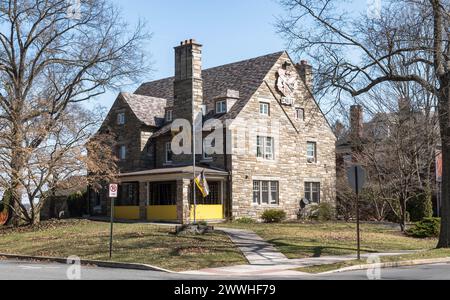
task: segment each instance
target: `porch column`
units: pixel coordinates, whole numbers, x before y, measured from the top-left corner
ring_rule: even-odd
[[[139,200],[140,216],[140,220],[142,221],[146,221],[147,219],[147,206],[148,190],[147,192],[148,187],[148,183],[146,182],[140,182],[139,185]]]
[[[190,217],[189,196],[190,180],[188,179],[182,179],[177,181],[177,213],[178,221],[182,223],[183,224],[189,224],[190,222]]]

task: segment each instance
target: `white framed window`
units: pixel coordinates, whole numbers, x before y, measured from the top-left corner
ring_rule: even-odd
[[[168,163],[172,163],[173,161],[173,153],[171,147],[172,147],[171,142],[167,142],[165,145],[165,162]]]
[[[270,104],[268,103],[261,102],[260,105],[260,114],[264,116],[270,116]]]
[[[274,160],[275,157],[274,152],[275,154],[274,147],[274,138],[270,137],[266,137],[258,136],[257,139],[257,156],[258,158],[262,158],[268,160]]]
[[[253,183],[253,203],[259,205],[279,205],[279,181],[268,181],[254,180]]]
[[[217,101],[216,104],[216,112],[217,114],[226,113],[227,111],[227,101],[225,100],[220,100],[222,101]]]
[[[318,182],[306,182],[305,185],[305,199],[309,201],[311,203],[315,203],[319,204],[321,199],[320,198],[321,184]]]
[[[119,146],[118,152],[118,156],[120,160],[125,160],[127,155],[127,149],[125,145],[120,145],[122,146]]]
[[[306,120],[305,119],[305,110],[302,108],[296,108],[296,119],[302,121]]]
[[[166,113],[166,117],[165,115],[166,122],[172,122],[173,120],[173,110],[167,110]]]
[[[316,163],[317,161],[317,143],[315,142],[308,142],[307,145],[307,157],[308,163]]]
[[[126,121],[125,113],[123,112],[121,112],[117,114],[117,124],[120,125],[125,125]]]

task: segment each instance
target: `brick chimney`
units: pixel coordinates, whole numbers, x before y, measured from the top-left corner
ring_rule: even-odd
[[[312,92],[313,84],[313,67],[306,60],[302,60],[301,62],[296,64],[296,68],[299,74],[301,79]]]
[[[363,118],[364,112],[362,106],[358,105],[353,105],[355,106],[351,106],[351,112],[350,116],[351,128],[350,138],[351,142],[357,144],[355,145],[359,145],[361,140],[363,136]]]
[[[174,94],[174,106],[173,115],[174,119],[187,119],[192,125],[195,118],[201,118],[202,113],[203,95],[202,64],[202,45],[198,44],[195,40],[191,39],[180,43],[180,46],[175,47],[175,71]]]

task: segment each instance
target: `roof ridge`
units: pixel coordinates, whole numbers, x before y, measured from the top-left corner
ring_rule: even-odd
[[[264,58],[277,55],[281,56],[282,54],[286,53],[286,50],[275,52],[268,54],[263,55],[234,62],[224,64],[201,70],[204,72],[220,68],[242,63],[247,62],[248,62]],[[167,77],[149,81],[142,83],[142,85],[155,83],[161,81],[170,80],[175,78],[175,76],[169,76],[171,77]]]

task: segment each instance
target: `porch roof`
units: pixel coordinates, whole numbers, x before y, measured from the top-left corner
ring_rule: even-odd
[[[127,178],[144,177],[152,177],[154,178],[159,176],[164,177],[172,175],[177,175],[181,177],[186,177],[193,174],[193,166],[182,166],[180,167],[176,167],[156,169],[149,170],[136,172],[119,174],[119,178],[123,180]],[[196,166],[196,174],[199,174],[204,171],[206,176],[219,177],[224,177],[229,175],[229,173],[223,170],[200,167]]]

